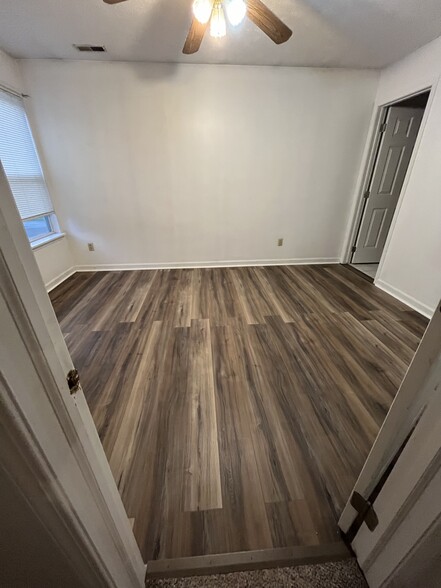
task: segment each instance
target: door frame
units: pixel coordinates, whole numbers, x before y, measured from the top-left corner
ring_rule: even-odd
[[[353,202],[346,238],[341,257],[341,263],[347,264],[351,263],[352,247],[356,240],[364,209],[365,200],[364,195],[368,188],[376,159],[376,155],[381,139],[380,128],[386,117],[387,108],[407,99],[412,98],[426,92],[429,92],[428,100],[415,144],[389,230],[383,250],[374,282],[376,282],[380,274],[395,227],[398,216],[411,174],[415,159],[418,152],[435,93],[435,84],[431,84],[413,92],[398,97],[376,106],[373,113],[363,155],[355,192],[356,196]]]
[[[2,333],[0,361],[0,466],[9,476],[66,557],[75,567],[85,586],[141,588],[144,584],[145,566],[81,388],[72,394],[65,377],[73,365],[0,162],[0,302],[4,311],[1,318],[4,329]],[[20,370],[19,365],[27,366],[27,373],[34,373],[33,378],[25,377]]]

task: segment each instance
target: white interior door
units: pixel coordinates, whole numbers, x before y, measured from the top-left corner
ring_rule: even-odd
[[[412,577],[408,570],[403,574],[407,561],[419,561],[421,566],[428,565],[427,537],[441,526],[441,302],[440,302],[397,394],[339,521],[339,526],[349,539],[371,587],[390,586],[410,586],[419,584],[406,583]],[[366,523],[352,505],[355,492],[366,501],[364,507],[369,513]],[[426,549],[426,556],[416,557],[417,549]]]
[[[8,185],[3,169],[0,163],[0,413],[0,444],[2,448],[9,442],[11,448],[7,453],[0,451],[0,467],[12,481],[57,544],[72,562],[78,562],[77,571],[84,577],[81,586],[124,586],[128,588],[141,588],[144,584],[145,567],[81,388],[71,394],[66,378],[73,365]],[[23,473],[25,464],[29,473],[26,481]],[[9,459],[16,447],[16,460]]]
[[[409,108],[396,106],[388,109],[385,125],[382,131],[382,137],[368,190],[365,195],[366,201],[352,258],[352,263],[379,263],[399,197],[420,126],[424,111],[422,108]]]

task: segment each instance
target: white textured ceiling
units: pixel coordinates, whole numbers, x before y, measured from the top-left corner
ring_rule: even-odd
[[[21,58],[51,58],[170,62],[341,67],[382,67],[394,62],[421,46],[441,35],[441,0],[265,0],[268,6],[293,29],[293,36],[286,44],[277,46],[248,21],[234,30],[230,27],[226,37],[219,40],[213,39],[207,34],[198,53],[191,56],[184,56],[181,51],[191,20],[191,0],[130,0],[114,6],[104,4],[101,0],[0,0],[0,47],[13,56]],[[108,50],[107,54],[80,54],[71,46],[75,44],[104,44]]]

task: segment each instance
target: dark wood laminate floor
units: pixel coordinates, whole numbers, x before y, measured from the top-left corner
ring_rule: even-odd
[[[298,545],[324,544],[337,540],[337,520],[425,328],[427,320],[341,265],[82,273],[75,274],[50,294],[75,365],[79,369],[84,391],[124,503],[145,560]]]

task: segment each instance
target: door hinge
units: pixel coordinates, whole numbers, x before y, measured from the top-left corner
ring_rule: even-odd
[[[384,133],[385,132],[387,127],[387,123],[386,122],[382,122],[384,123],[381,123],[379,132],[382,133]]]
[[[368,190],[366,190],[363,195],[363,197],[365,200],[369,198],[370,194],[370,191]]]
[[[73,369],[68,372],[67,377],[66,377],[70,392],[72,394],[76,393],[80,388],[80,379],[79,374],[77,369]]]
[[[350,503],[360,516],[361,522],[365,522],[369,530],[372,531],[377,527],[379,521],[372,504],[367,500],[360,494],[355,491],[351,494]]]
[[[354,245],[353,247],[352,245],[351,252],[352,253],[354,253],[356,251],[357,247]]]

